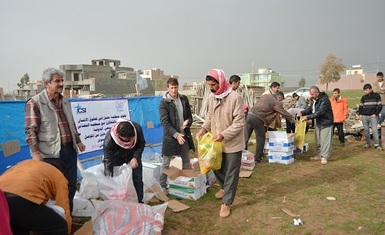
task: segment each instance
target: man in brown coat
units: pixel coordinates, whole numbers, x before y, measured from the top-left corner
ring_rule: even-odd
[[[294,117],[283,108],[283,104],[278,97],[284,98],[283,92],[278,92],[274,95],[265,94],[267,95],[262,95],[260,99],[250,110],[246,120],[244,135],[245,135],[246,146],[251,135],[254,129],[255,133],[257,142],[256,148],[256,152],[254,157],[256,162],[261,162],[263,157],[265,141],[265,134],[270,124],[275,121],[277,117],[280,113],[284,118],[292,123],[296,123]]]

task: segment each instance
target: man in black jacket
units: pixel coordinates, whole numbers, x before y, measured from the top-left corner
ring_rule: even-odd
[[[302,120],[314,119],[315,131],[316,152],[316,156],[311,158],[313,160],[321,160],[321,164],[327,164],[327,160],[330,156],[332,144],[333,130],[333,114],[331,104],[329,98],[325,92],[321,92],[317,86],[312,86],[309,92],[312,98],[310,105],[306,107],[306,109],[302,111],[297,113],[298,116],[302,116]]]
[[[133,182],[138,198],[138,202],[142,204],[143,196],[143,188],[142,163],[141,158],[145,145],[145,141],[142,129],[139,123],[123,119],[119,119],[106,134],[103,147],[104,153],[103,161],[104,165],[104,174],[107,176],[113,176],[113,168],[116,166],[120,166],[125,163],[131,165],[132,169]]]
[[[178,88],[179,84],[177,78],[169,78],[167,82],[167,92],[164,96],[159,106],[160,121],[163,127],[163,141],[162,152],[163,160],[161,168],[161,171],[169,167],[171,157],[177,155],[182,158],[182,169],[190,169],[190,163],[189,150],[191,149],[195,152],[195,148],[190,129],[192,122],[192,115],[190,105],[187,97],[178,93]],[[163,188],[167,188],[167,176],[163,172],[160,178],[160,184]]]

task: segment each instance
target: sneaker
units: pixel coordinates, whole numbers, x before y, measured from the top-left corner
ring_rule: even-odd
[[[215,196],[217,199],[221,199],[224,195],[224,191],[225,190],[221,189],[215,194]]]
[[[370,148],[370,145],[369,144],[365,144],[364,148]]]
[[[325,158],[321,158],[321,164],[323,165],[327,164],[327,159]]]
[[[226,204],[222,204],[221,206],[220,213],[219,212],[220,217],[225,218],[229,216],[230,214],[230,206]]]
[[[383,150],[381,146],[375,146],[375,149],[378,150]]]
[[[310,158],[310,160],[321,160],[321,157],[317,155],[315,156]]]
[[[346,146],[345,145],[345,143],[340,143],[339,145],[342,147]]]
[[[262,158],[255,158],[255,162],[260,163],[262,162]]]

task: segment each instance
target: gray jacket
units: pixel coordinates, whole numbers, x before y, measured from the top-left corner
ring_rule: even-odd
[[[46,90],[45,90],[31,98],[36,102],[39,108],[40,113],[41,123],[40,128],[38,134],[39,144],[39,150],[43,156],[43,158],[59,158],[59,155],[61,147],[61,142],[60,133],[58,125],[58,119],[53,105],[50,101]],[[78,135],[72,113],[71,109],[70,104],[67,98],[63,97],[62,100],[62,107],[68,123],[70,128],[71,132],[74,148],[77,152],[78,150],[76,143],[76,135]]]

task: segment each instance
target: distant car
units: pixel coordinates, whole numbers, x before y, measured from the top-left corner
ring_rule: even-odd
[[[293,94],[293,93],[297,93],[299,96],[303,96],[306,99],[310,98],[310,92],[309,94],[310,88],[308,87],[302,87],[292,92],[285,93],[284,96],[286,98],[291,98]]]

